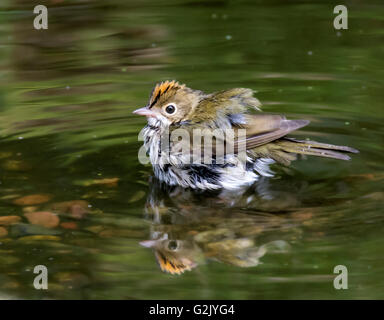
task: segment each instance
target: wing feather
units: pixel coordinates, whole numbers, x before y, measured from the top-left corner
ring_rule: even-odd
[[[238,125],[238,129],[246,129],[246,133],[245,138],[239,138],[235,143],[235,150],[249,150],[263,145],[283,137],[289,133],[310,124],[308,120],[287,120],[284,116],[264,114],[257,114],[255,115],[246,115],[246,124]]]

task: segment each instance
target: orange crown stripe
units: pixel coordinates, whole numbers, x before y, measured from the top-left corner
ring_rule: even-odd
[[[177,81],[173,80],[172,81],[168,81],[162,82],[156,85],[151,93],[150,106],[151,107],[154,105],[161,96],[170,90],[175,89],[181,89],[185,87],[185,85],[180,85]]]
[[[180,274],[187,270],[191,270],[191,268],[187,266],[186,266],[182,263],[177,261],[176,259],[172,261],[172,259],[168,258],[165,257],[162,253],[157,251],[155,254],[156,257],[160,267],[162,271],[167,272],[171,274]]]

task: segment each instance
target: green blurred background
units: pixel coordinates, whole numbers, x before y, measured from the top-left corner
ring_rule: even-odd
[[[349,15],[348,30],[335,30],[333,25],[335,1],[211,1],[133,0],[127,1],[57,0],[45,1],[1,0],[0,8],[0,298],[111,299],[308,299],[384,298],[383,182],[384,20],[383,1],[345,1]],[[208,92],[234,87],[253,88],[267,112],[285,113],[287,117],[309,119],[312,124],[297,133],[298,137],[355,147],[361,151],[349,162],[313,158],[295,162],[291,169],[276,167],[277,177],[261,181],[243,194],[195,194],[187,190],[168,190],[153,180],[151,167],[138,163],[138,134],[146,120],[130,114],[135,108],[145,105],[154,83],[174,78],[190,87]],[[192,270],[180,275],[171,275],[161,271],[156,261],[160,252],[190,266]],[[35,30],[33,8],[38,4],[47,5],[49,13],[49,30]],[[49,269],[49,290],[35,290],[33,268],[41,263]],[[339,264],[347,266],[349,273],[349,290],[335,290],[333,268]],[[150,239],[158,241],[152,249],[144,248],[139,242]]]

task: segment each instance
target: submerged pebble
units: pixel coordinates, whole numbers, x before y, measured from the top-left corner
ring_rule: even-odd
[[[17,216],[1,216],[0,219],[0,225],[8,225],[17,223],[21,221],[21,217]]]
[[[32,212],[26,213],[24,214],[30,223],[35,225],[39,225],[43,226],[47,228],[54,228],[58,226],[60,221],[59,217],[55,214],[51,212],[47,211],[41,211],[37,212]]]
[[[34,194],[32,195],[24,196],[20,198],[14,200],[13,203],[17,205],[23,206],[27,206],[40,204],[48,202],[50,199],[51,201],[52,196],[48,194]]]
[[[72,230],[78,229],[76,228],[78,227],[76,222],[62,222],[60,225],[62,228]]]
[[[110,178],[96,179],[86,180],[76,181],[75,184],[83,186],[103,185],[104,185],[108,187],[116,187],[118,182],[120,179],[117,177],[112,177],[114,178]]]
[[[89,213],[89,204],[87,201],[83,200],[74,200],[72,201],[58,202],[53,204],[50,207],[50,209],[56,212],[64,214],[67,214],[73,218],[77,219],[81,219],[84,218],[87,213]]]

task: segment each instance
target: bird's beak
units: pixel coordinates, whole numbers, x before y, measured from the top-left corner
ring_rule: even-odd
[[[147,248],[151,248],[155,246],[156,244],[156,240],[146,240],[139,242],[140,245]]]
[[[138,109],[132,112],[135,114],[136,114],[148,117],[155,117],[156,119],[156,113],[148,108],[149,107],[143,107]]]

